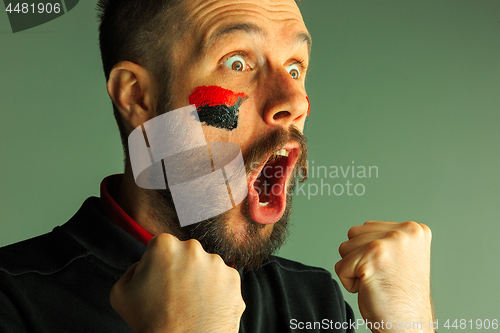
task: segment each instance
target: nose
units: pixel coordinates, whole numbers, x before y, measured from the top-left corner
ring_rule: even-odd
[[[295,125],[306,118],[309,110],[309,102],[304,90],[300,83],[290,75],[286,69],[282,68],[274,70],[270,76],[266,78],[268,82],[266,86],[266,103],[264,109],[263,117],[266,124],[273,126],[281,126],[287,128],[292,125]]]

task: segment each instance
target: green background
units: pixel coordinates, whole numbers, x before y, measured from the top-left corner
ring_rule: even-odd
[[[280,255],[331,270],[339,259],[338,246],[345,240],[348,229],[367,220],[416,221],[428,224],[433,232],[432,263],[432,285],[437,317],[441,327],[446,319],[500,319],[499,282],[500,244],[500,155],[500,0],[431,0],[407,1],[305,0],[301,5],[305,21],[313,37],[312,66],[306,83],[312,107],[306,131],[309,141],[311,163],[320,166],[378,166],[378,178],[364,179],[348,177],[322,179],[329,184],[361,183],[365,188],[365,195],[298,195],[295,199],[292,234]],[[102,72],[98,49],[95,1],[82,1],[71,11],[56,20],[13,35],[5,12],[0,14],[0,172],[0,246],[47,232],[68,220],[88,196],[99,196],[99,183],[106,175],[122,172],[122,150]],[[346,293],[345,298],[356,308],[356,296]],[[308,184],[321,184],[321,178],[311,178]]]

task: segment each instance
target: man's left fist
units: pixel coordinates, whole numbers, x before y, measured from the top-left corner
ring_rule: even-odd
[[[407,222],[401,223],[368,221],[362,225],[352,227],[348,233],[349,240],[340,245],[339,251],[342,258],[335,266],[336,272],[345,288],[350,292],[358,294],[358,301],[361,315],[370,322],[391,322],[393,327],[389,331],[393,332],[398,322],[422,322],[424,331],[429,321],[433,318],[430,291],[430,248],[432,235],[430,229],[426,225],[414,222]]]

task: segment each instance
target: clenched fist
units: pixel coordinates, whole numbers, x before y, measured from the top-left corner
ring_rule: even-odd
[[[238,272],[225,264],[220,256],[206,253],[197,240],[180,241],[170,234],[160,234],[152,239],[148,244],[147,250],[140,261],[129,268],[112,289],[110,295],[111,306],[120,314],[135,333],[150,332],[228,332],[238,332],[240,319],[245,307],[241,294],[241,282]]]
[[[427,325],[433,317],[430,290],[430,257],[431,231],[426,225],[413,222],[398,223],[369,221],[362,225],[353,227],[349,230],[348,235],[349,240],[340,245],[339,251],[342,258],[335,266],[336,272],[345,288],[352,293],[358,293],[358,300],[361,316],[372,323],[391,322],[392,328],[387,332],[432,332]],[[403,323],[422,322],[422,329],[395,329],[398,322]],[[384,332],[381,328],[376,332]]]

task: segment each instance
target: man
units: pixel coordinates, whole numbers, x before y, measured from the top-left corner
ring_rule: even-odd
[[[309,109],[305,86],[311,40],[294,0],[128,0],[103,0],[98,2],[101,13],[100,41],[108,92],[112,100],[126,154],[125,175],[106,177],[101,186],[101,199],[89,198],[70,221],[49,234],[4,248],[0,253],[0,331],[6,332],[163,332],[289,332],[307,328],[299,323],[316,323],[326,319],[334,323],[329,328],[314,326],[309,331],[352,331],[353,313],[343,299],[337,284],[327,271],[271,256],[285,238],[293,180],[304,168],[307,148],[302,133]],[[206,142],[232,142],[241,148],[248,171],[247,198],[228,211],[206,221],[181,228],[170,190],[148,190],[137,185],[127,139],[132,131],[160,115],[195,103]],[[344,287],[351,292],[358,292],[360,312],[376,332],[431,332],[427,324],[432,318],[430,291],[430,231],[425,225],[414,223],[368,222],[349,230],[348,239],[339,249],[342,259],[334,266]],[[422,322],[422,327],[408,329],[396,324]],[[286,171],[278,176],[278,167]]]

